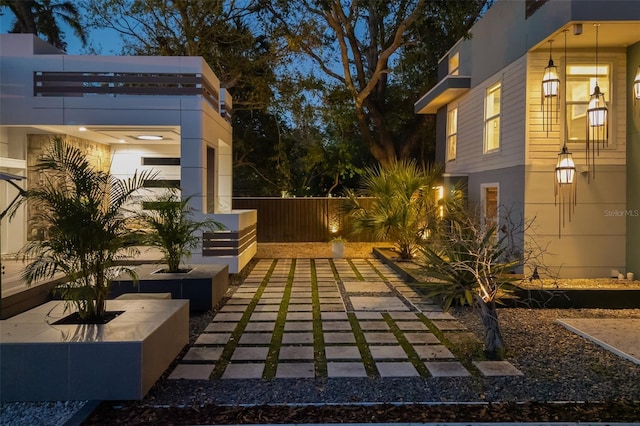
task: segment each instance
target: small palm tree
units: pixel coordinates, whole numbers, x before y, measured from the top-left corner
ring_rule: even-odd
[[[40,241],[31,241],[22,250],[25,258],[32,259],[23,272],[23,277],[29,285],[38,280],[52,277],[60,271],[67,277],[67,281],[55,289],[67,303],[67,308],[75,306],[82,319],[88,322],[100,322],[105,316],[110,280],[124,271],[134,274],[131,270],[117,266],[119,261],[136,253],[135,246],[140,244],[139,235],[129,230],[121,207],[130,200],[132,194],[142,187],[144,181],[154,178],[152,173],[137,174],[125,181],[115,178],[107,172],[94,169],[81,150],[67,144],[61,137],[53,137],[52,144],[34,168],[43,172],[44,183],[27,191],[21,202],[31,202],[37,213],[34,219],[47,230],[47,239]]]
[[[375,238],[394,242],[401,259],[411,259],[420,243],[433,229],[444,207],[443,202],[436,199],[435,189],[441,174],[440,169],[435,167],[424,169],[420,167],[413,161],[396,161],[387,166],[366,169],[363,176],[362,188],[358,193],[350,192],[343,207],[353,219],[355,232],[371,232]],[[358,196],[373,197],[373,204],[369,206],[360,203]]]
[[[168,267],[166,272],[181,272],[180,265],[182,260],[191,256],[191,250],[197,247],[200,239],[196,234],[203,230],[215,231],[225,229],[223,225],[211,219],[197,221],[193,219],[193,212],[189,204],[190,196],[182,200],[176,191],[168,191],[157,199],[143,204],[147,207],[138,214],[138,219],[147,231],[144,235],[144,244],[159,248],[163,254]]]

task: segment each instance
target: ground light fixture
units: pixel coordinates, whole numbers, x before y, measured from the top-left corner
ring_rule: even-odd
[[[608,145],[608,110],[606,105],[605,94],[601,92],[598,82],[598,33],[600,24],[594,24],[596,35],[595,54],[596,52],[595,83],[594,91],[591,95],[587,110],[586,159],[589,172],[589,180],[593,174],[595,179],[595,157],[600,154],[600,149]]]
[[[552,46],[553,40],[549,40],[549,61],[547,67],[545,67],[542,83],[542,103],[543,129],[548,133],[553,130],[554,112],[555,109],[555,122],[558,123],[560,88],[560,78],[559,80],[557,69],[552,58]]]

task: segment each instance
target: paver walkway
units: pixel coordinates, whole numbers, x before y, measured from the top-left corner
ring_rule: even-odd
[[[387,266],[375,259],[264,259],[259,261],[249,275],[192,346],[171,374],[170,379],[214,380],[221,379],[261,379],[332,377],[413,377],[468,376],[472,374],[499,375],[521,375],[520,371],[507,362],[487,362],[461,363],[444,343],[450,339],[442,337],[454,333],[468,333],[464,325],[410,288]]]

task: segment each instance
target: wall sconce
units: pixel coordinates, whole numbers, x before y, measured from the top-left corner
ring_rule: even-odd
[[[599,155],[600,147],[604,147],[608,145],[608,111],[604,93],[602,93],[598,84],[598,34],[599,24],[594,24],[596,31],[596,75],[594,91],[590,98],[587,111],[586,157],[587,161],[587,165],[590,171],[589,182],[592,173],[595,179],[595,154]]]

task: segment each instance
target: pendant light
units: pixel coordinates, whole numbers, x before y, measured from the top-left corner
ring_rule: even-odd
[[[564,228],[567,218],[570,223],[577,200],[577,179],[576,168],[572,156],[567,147],[568,131],[568,126],[566,118],[564,122],[563,146],[561,151],[558,155],[558,158],[555,169],[555,205],[560,205],[558,221],[558,235],[561,239],[561,230]],[[565,28],[564,33],[565,37],[564,56],[564,82],[566,91],[567,57],[567,31]]]
[[[542,102],[543,128],[547,133],[547,137],[550,130],[553,131],[554,111],[555,109],[555,122],[558,123],[559,107],[559,95],[560,81],[558,77],[557,68],[554,63],[552,57],[552,46],[553,40],[549,40],[549,61],[547,66],[544,71],[542,82],[542,88],[541,92],[542,96]]]
[[[600,149],[608,145],[608,110],[606,106],[605,94],[601,92],[598,82],[598,32],[600,24],[594,24],[596,32],[596,51],[595,84],[594,91],[591,95],[587,111],[587,124],[586,147],[587,166],[589,171],[589,180],[592,174],[595,179],[595,159],[596,153],[599,157]]]

